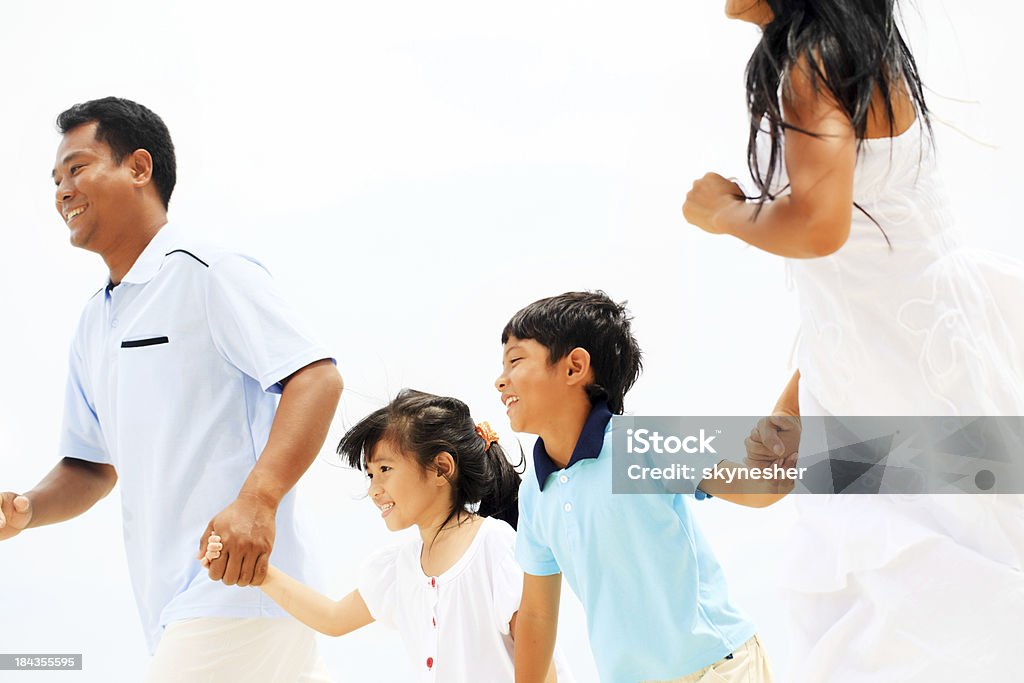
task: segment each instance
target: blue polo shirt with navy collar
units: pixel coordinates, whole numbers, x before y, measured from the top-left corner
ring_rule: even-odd
[[[562,573],[586,610],[590,645],[603,683],[619,683],[678,678],[701,669],[729,655],[753,635],[756,628],[729,600],[724,574],[691,514],[689,496],[681,494],[612,494],[612,414],[603,401],[592,408],[566,468],[560,470],[548,456],[541,438],[535,444],[533,471],[525,476],[521,486],[516,558],[526,573],[541,576]]]

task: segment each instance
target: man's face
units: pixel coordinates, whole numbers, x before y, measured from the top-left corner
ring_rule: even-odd
[[[70,230],[70,241],[75,246],[102,253],[118,243],[111,223],[116,224],[115,217],[126,208],[133,195],[133,176],[129,165],[115,163],[110,146],[95,139],[96,121],[73,128],[64,135],[57,151],[53,177],[57,187],[55,199],[56,209]]]
[[[571,393],[562,374],[561,363],[550,364],[548,348],[533,340],[510,337],[503,348],[503,371],[494,384],[500,393],[513,431],[535,434],[541,433],[546,425],[559,415],[559,406],[565,406],[564,399]]]

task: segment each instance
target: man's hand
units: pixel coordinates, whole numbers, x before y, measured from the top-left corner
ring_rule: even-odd
[[[202,560],[207,554],[207,544],[212,534],[219,537],[219,556],[207,563],[209,576],[212,580],[223,581],[226,585],[259,586],[266,577],[270,555],[274,545],[277,507],[257,497],[242,494],[230,505],[212,519],[200,538],[197,559]]]
[[[30,501],[26,496],[10,492],[2,492],[0,496],[0,541],[5,540],[17,535],[28,526],[32,518],[32,506]]]
[[[783,415],[775,415],[762,418],[752,430],[745,442],[747,454],[744,464],[753,468],[765,468],[777,463],[780,467],[787,468],[796,466],[801,434],[801,424],[799,416]]]

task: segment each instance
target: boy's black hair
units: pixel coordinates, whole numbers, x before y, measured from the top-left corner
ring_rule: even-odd
[[[174,147],[168,129],[160,117],[144,106],[126,99],[114,97],[107,97],[74,105],[59,115],[56,124],[62,135],[79,126],[93,122],[98,123],[94,138],[110,146],[115,163],[120,164],[126,156],[139,149],[144,149],[150,153],[153,161],[153,182],[166,209],[176,183],[176,163]]]
[[[642,369],[642,352],[631,330],[631,317],[625,306],[627,302],[617,303],[601,290],[590,292],[570,292],[536,301],[516,313],[506,325],[501,336],[501,344],[506,344],[510,338],[531,339],[548,348],[551,364],[559,361],[577,347],[587,350],[590,355],[595,382],[585,388],[591,403],[606,399],[611,412],[621,415],[624,409],[624,396],[637,380]]]
[[[448,452],[455,461],[456,469],[451,481],[453,496],[449,514],[441,527],[446,525],[470,505],[479,503],[477,515],[501,519],[516,529],[518,518],[518,489],[521,479],[520,474],[497,442],[487,442],[477,431],[468,406],[459,399],[404,389],[388,404],[364,418],[343,436],[337,451],[351,467],[363,470],[375,447],[382,441],[390,441],[400,451],[415,458],[423,469],[434,469],[434,459],[439,453]]]

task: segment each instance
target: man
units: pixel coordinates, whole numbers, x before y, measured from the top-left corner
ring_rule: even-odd
[[[303,333],[260,264],[238,254],[201,245],[167,222],[167,210],[175,182],[175,151],[164,122],[146,107],[120,98],[105,98],[76,105],[57,117],[62,137],[52,175],[57,187],[56,208],[69,228],[72,245],[100,254],[109,270],[109,283],[88,301],[72,342],[59,463],[35,488],[22,494],[0,493],[0,541],[29,528],[60,522],[84,513],[121,481],[124,533],[135,597],[154,658],[147,680],[328,680],[311,634],[255,590],[229,587],[260,585],[272,551],[275,563],[303,576],[309,572],[291,490],[321,448],[344,386],[331,358]],[[223,539],[224,552],[206,573],[195,556],[213,530]]]

